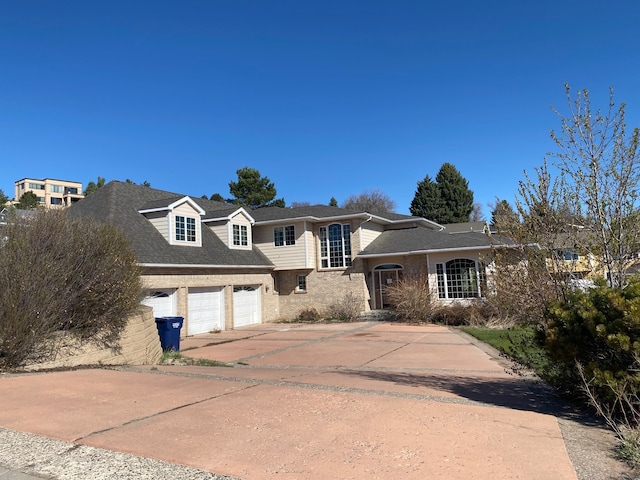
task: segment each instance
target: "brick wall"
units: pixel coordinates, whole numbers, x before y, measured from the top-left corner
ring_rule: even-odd
[[[154,364],[160,359],[162,352],[154,316],[150,307],[141,307],[139,312],[131,316],[120,338],[120,348],[117,352],[110,349],[99,348],[91,345],[86,345],[76,348],[69,348],[61,349],[54,361],[28,366],[28,370],[38,370],[63,367],[71,367],[87,365],[97,365]]]

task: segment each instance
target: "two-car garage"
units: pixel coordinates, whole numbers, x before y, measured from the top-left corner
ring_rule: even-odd
[[[225,312],[224,287],[188,287],[187,299],[186,331],[182,334],[195,335],[225,329]],[[261,289],[259,285],[235,286],[233,290],[233,327],[262,323],[260,295]],[[150,291],[142,303],[153,308],[155,317],[180,315],[177,308],[177,289],[155,289]]]

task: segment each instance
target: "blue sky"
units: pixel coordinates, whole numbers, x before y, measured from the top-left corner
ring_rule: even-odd
[[[640,2],[633,0],[592,1],[462,0],[455,2],[351,0],[313,2],[300,0],[220,1],[38,1],[24,0],[0,5],[0,188],[12,198],[14,181],[26,177],[68,179],[86,183],[95,179],[149,181],[153,187],[191,195],[229,194],[228,185],[240,167],[250,166],[271,179],[286,202],[327,203],[333,195],[340,203],[350,195],[379,188],[396,202],[398,213],[407,213],[418,182],[428,174],[433,178],[444,161],[454,164],[466,179],[487,216],[496,197],[512,201],[524,170],[531,172],[554,147],[548,132],[560,126],[551,104],[566,112],[563,82],[568,82],[574,90],[588,88],[594,104],[606,106],[609,85],[615,87],[616,99],[627,103],[628,125],[640,127]]]

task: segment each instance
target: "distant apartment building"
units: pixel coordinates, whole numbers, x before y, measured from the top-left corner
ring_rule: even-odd
[[[82,193],[82,183],[78,182],[45,178],[46,179],[40,179],[24,178],[15,182],[14,201],[18,202],[25,193],[31,191],[37,196],[40,205],[49,208],[56,208],[67,207],[85,197]]]

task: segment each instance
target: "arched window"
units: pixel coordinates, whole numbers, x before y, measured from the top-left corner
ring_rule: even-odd
[[[472,298],[479,297],[481,293],[478,285],[479,275],[477,263],[473,260],[468,259],[458,258],[445,263],[440,263],[436,264],[436,270],[438,282],[438,296],[442,299],[453,299]]]

